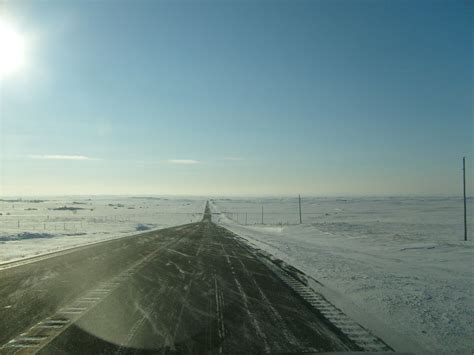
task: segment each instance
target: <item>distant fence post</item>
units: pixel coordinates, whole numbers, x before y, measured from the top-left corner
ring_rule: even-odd
[[[463,157],[463,190],[464,210],[464,240],[467,241],[467,215],[466,196],[466,179],[465,174],[466,176],[465,167],[465,157]]]
[[[264,208],[262,205],[261,210],[261,223],[263,226],[264,220]]]
[[[298,223],[302,224],[302,219],[301,204],[301,197],[299,194],[299,216],[300,222]]]
[[[247,213],[246,211],[245,218],[245,225],[247,225]]]

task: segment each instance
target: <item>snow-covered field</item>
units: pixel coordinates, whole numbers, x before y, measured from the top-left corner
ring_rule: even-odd
[[[298,199],[214,199],[211,205],[215,221],[226,227],[258,248],[263,249],[296,267],[323,284],[318,290],[348,314],[383,338],[400,351],[429,350],[449,352],[459,351],[471,353],[474,349],[474,252],[472,240],[474,229],[472,218],[468,222],[471,240],[463,242],[463,219],[462,200],[458,198],[411,198],[396,197],[392,198],[303,198],[303,224],[299,224]],[[473,198],[468,200],[468,211],[473,211]],[[264,225],[261,224],[261,206],[264,206]]]
[[[201,220],[206,200],[197,198],[145,197],[92,197],[75,197],[27,198],[4,198],[0,200],[0,263],[24,258],[81,245],[138,233],[147,230],[164,228]]]

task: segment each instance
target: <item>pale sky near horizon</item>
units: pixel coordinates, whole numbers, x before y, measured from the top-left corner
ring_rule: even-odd
[[[26,47],[22,67],[0,79],[0,195],[129,194],[234,195],[461,195],[461,158],[466,155],[468,167],[468,194],[474,194],[472,38],[473,6],[471,1],[416,0],[214,1],[21,1],[0,1],[0,19],[7,19],[24,39]]]

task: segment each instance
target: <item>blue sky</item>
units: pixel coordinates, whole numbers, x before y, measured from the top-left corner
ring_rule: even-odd
[[[1,80],[1,193],[5,195],[86,194],[295,195],[460,194],[461,156],[468,157],[469,174],[473,177],[472,56],[472,4],[468,1],[316,1],[6,1],[2,10],[29,41],[25,68]]]

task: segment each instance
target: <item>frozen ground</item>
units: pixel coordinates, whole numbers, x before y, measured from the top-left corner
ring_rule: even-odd
[[[32,256],[94,242],[138,233],[147,230],[164,228],[201,220],[206,200],[195,198],[176,198],[110,197],[52,197],[35,199],[29,198],[0,198],[0,263]]]
[[[337,305],[362,324],[368,327],[383,338],[389,340],[399,350],[465,351],[471,353],[474,348],[474,253],[472,241],[463,242],[462,201],[458,198],[399,198],[346,198],[342,199],[320,198],[303,199],[303,224],[299,224],[297,199],[214,199],[212,205],[215,220],[257,247],[265,250],[303,271],[324,285],[321,291]],[[473,211],[473,199],[468,200],[468,211]],[[261,206],[264,206],[264,225],[261,224]],[[468,225],[471,235],[474,228],[471,218]],[[400,337],[413,341],[400,342]]]

